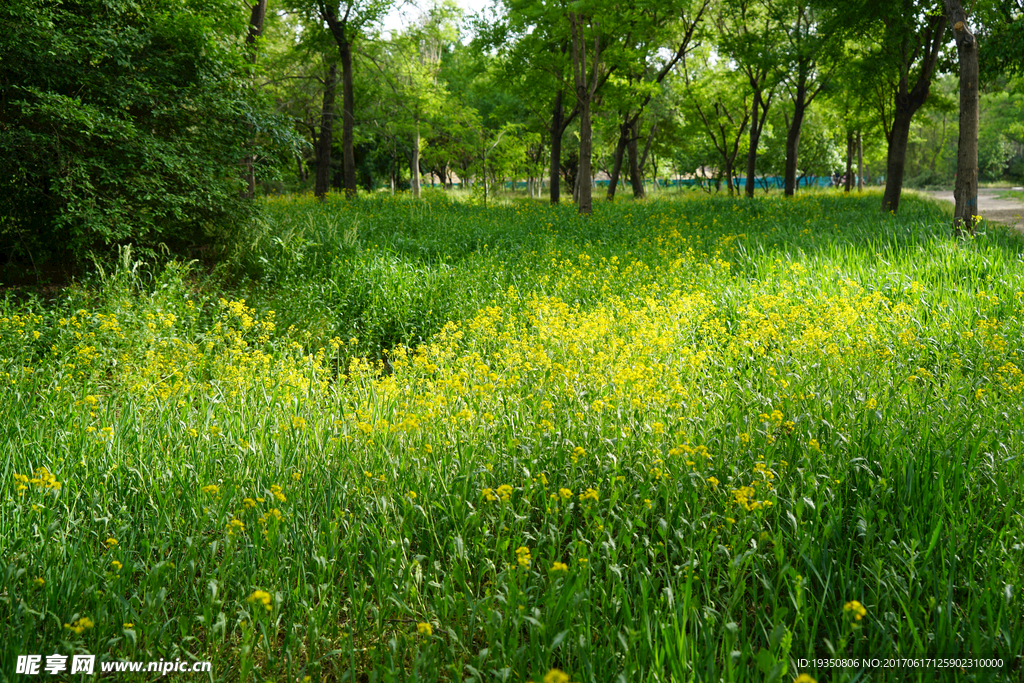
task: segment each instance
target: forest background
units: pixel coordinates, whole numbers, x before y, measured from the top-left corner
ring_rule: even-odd
[[[589,212],[593,194],[641,196],[671,187],[696,187],[708,192],[795,192],[800,184],[886,185],[885,208],[898,210],[900,187],[951,188],[956,170],[959,118],[956,51],[941,3],[808,0],[688,0],[619,4],[611,2],[563,3],[505,0],[468,14],[451,0],[418,6],[377,1],[267,0],[244,6],[224,0],[79,0],[61,3],[15,0],[0,10],[5,33],[0,42],[0,248],[9,266],[80,263],[86,253],[110,255],[130,241],[145,253],[195,251],[232,241],[253,215],[255,194],[399,191],[458,187],[485,202],[488,194],[515,188],[532,197],[570,198]],[[1024,182],[1024,95],[1021,2],[978,1],[967,5],[980,48],[981,80],[978,173],[982,183]]]

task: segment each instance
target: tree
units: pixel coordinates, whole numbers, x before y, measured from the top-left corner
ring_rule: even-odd
[[[599,21],[594,16],[572,11],[568,14],[571,28],[572,56],[576,101],[580,114],[579,170],[577,176],[578,190],[578,210],[580,214],[592,214],[592,188],[591,184],[592,142],[591,109],[595,95],[599,86],[603,81],[603,72],[607,73],[600,62],[603,47]],[[593,44],[588,59],[587,46],[592,38]]]
[[[691,110],[696,116],[690,115],[691,124],[699,125],[710,140],[722,163],[720,170],[725,176],[729,195],[735,192],[734,176],[736,163],[751,114],[751,108],[746,89],[741,84],[742,75],[722,64],[711,65],[708,50],[701,50],[696,59],[684,59],[682,63],[685,86],[684,93]]]
[[[503,0],[503,15],[491,23],[478,22],[476,44],[478,51],[494,50],[497,54],[505,88],[513,88],[527,111],[545,110],[549,155],[548,171],[550,200],[553,205],[560,202],[560,173],[562,165],[562,142],[565,132],[579,113],[579,105],[572,96],[573,87],[570,63],[572,42],[568,17],[568,5],[563,1],[548,3],[535,0]],[[566,99],[574,105],[566,112]]]
[[[438,76],[443,55],[458,38],[457,22],[461,17],[461,11],[451,0],[441,3],[435,3],[414,25],[400,35],[394,33],[389,40],[381,43],[375,55],[365,54],[374,64],[385,90],[392,91],[391,110],[387,116],[392,128],[402,128],[402,134],[411,140],[409,165],[413,197],[420,198],[420,158],[425,129],[445,109],[448,93]]]
[[[786,40],[778,51],[783,55],[786,71],[791,75],[785,80],[792,107],[792,118],[787,117],[786,160],[784,182],[786,196],[792,196],[796,189],[801,131],[808,108],[828,84],[838,66],[844,61],[843,38],[845,33],[840,30],[841,22],[837,14],[826,8],[818,8],[809,0],[773,0],[770,10],[778,16],[780,25],[788,27],[782,32]]]
[[[637,146],[639,138],[639,120],[645,109],[660,88],[661,83],[683,57],[689,48],[695,32],[710,4],[710,0],[677,0],[671,3],[659,2],[650,5],[631,3],[623,29],[626,33],[624,47],[617,56],[618,61],[619,85],[621,103],[619,107],[618,138],[613,157],[607,199],[612,200],[615,194],[624,156],[628,149],[630,164],[630,176],[635,197],[640,198],[645,194],[640,179],[640,162]],[[673,53],[666,59],[661,55],[665,44],[673,43]]]
[[[760,139],[768,119],[768,112],[775,93],[774,88],[780,75],[778,54],[772,42],[784,31],[776,12],[770,11],[763,3],[752,0],[732,0],[721,5],[717,19],[720,49],[737,63],[739,70],[745,75],[752,94],[746,176],[745,195],[750,198],[754,196],[758,149]]]
[[[942,14],[924,13],[931,6],[922,6],[913,0],[900,0],[878,6],[877,13],[885,29],[880,37],[879,55],[888,67],[894,95],[892,120],[886,131],[888,143],[886,170],[886,183],[882,204],[882,211],[898,211],[904,175],[911,123],[914,115],[929,97],[930,87],[944,41],[946,19]]]
[[[39,264],[42,259],[77,261],[90,251],[109,252],[118,244],[133,243],[141,249],[156,249],[160,242],[179,250],[226,234],[243,224],[252,210],[239,169],[248,153],[253,130],[268,130],[277,126],[249,84],[245,42],[248,16],[233,3],[210,0],[199,13],[187,2],[175,0],[139,0],[130,4],[111,0],[73,0],[57,4],[43,0],[11,0],[0,7],[0,175],[0,246],[12,261]]]
[[[326,26],[337,46],[342,69],[342,139],[344,190],[347,199],[355,196],[357,187],[354,147],[355,108],[353,76],[353,49],[369,26],[377,22],[383,17],[390,5],[389,0],[313,0],[316,15]]]
[[[956,42],[959,61],[960,97],[959,134],[956,177],[954,194],[955,204],[953,223],[954,232],[959,235],[966,231],[973,234],[977,212],[978,178],[979,89],[979,64],[977,40],[967,24],[967,17],[960,0],[944,0],[946,20],[952,31]]]
[[[337,80],[337,64],[332,60],[329,64],[327,75],[324,81],[323,95],[319,129],[319,134],[315,144],[316,156],[314,196],[322,200],[326,198],[331,186],[331,161],[333,145],[333,137],[335,113],[335,100]],[[354,160],[352,166],[352,176],[354,180]]]
[[[986,47],[979,56],[981,83],[990,83],[1001,77],[1024,75],[1024,0],[975,0],[971,4],[971,8],[974,12],[978,41]]]
[[[267,0],[257,0],[250,8],[250,19],[246,37],[247,55],[247,61],[254,66],[258,56],[258,42],[263,33],[267,4]],[[254,157],[251,152],[244,158],[243,163],[245,170],[246,187],[243,191],[246,198],[253,199],[255,192]]]

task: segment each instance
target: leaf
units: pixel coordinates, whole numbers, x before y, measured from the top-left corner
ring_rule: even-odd
[[[558,648],[568,635],[571,631],[568,629],[566,629],[556,635],[553,639],[550,648],[552,651]]]

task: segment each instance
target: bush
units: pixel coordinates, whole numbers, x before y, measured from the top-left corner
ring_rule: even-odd
[[[206,2],[202,16],[179,2],[84,0],[55,4],[38,0],[12,0],[0,8],[0,21],[6,28],[0,36],[0,216],[0,251],[9,263],[81,262],[89,252],[112,255],[119,244],[134,243],[138,252],[154,251],[162,242],[174,251],[224,238],[248,218],[253,204],[241,197],[240,162],[259,118],[253,97],[243,78],[245,66],[239,40],[245,25],[240,18],[232,24],[233,9]]]

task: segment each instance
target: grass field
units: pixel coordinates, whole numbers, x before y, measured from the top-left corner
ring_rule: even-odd
[[[119,269],[65,290],[53,301],[8,297],[0,309],[0,558],[0,679],[15,680],[16,656],[87,653],[104,660],[211,660],[210,674],[168,674],[160,680],[371,681],[794,681],[1020,681],[1024,648],[1024,518],[1020,504],[1024,481],[1024,252],[1020,238],[996,232],[957,242],[940,208],[907,196],[897,216],[880,214],[878,194],[852,198],[825,192],[745,201],[708,197],[597,205],[593,217],[580,218],[572,207],[523,202],[487,208],[440,199],[269,199],[259,224],[219,274],[204,274],[184,263],[151,270],[126,254]],[[961,669],[887,659],[969,657]],[[856,665],[800,664],[817,656]]]

